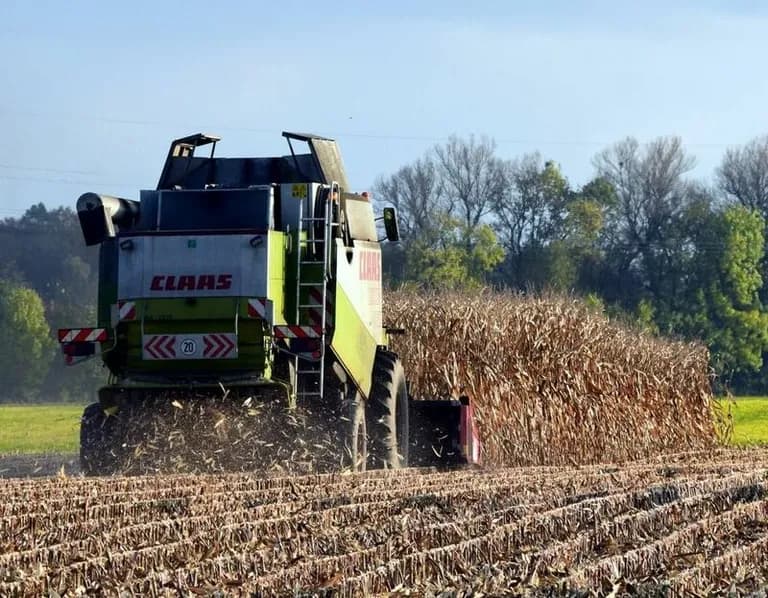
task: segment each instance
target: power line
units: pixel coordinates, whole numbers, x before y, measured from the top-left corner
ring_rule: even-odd
[[[48,172],[60,174],[82,174],[89,175],[98,174],[97,172],[91,171],[86,171],[50,168],[30,167],[6,164],[0,164],[0,168],[14,170],[44,172]]]
[[[127,187],[136,188],[136,185],[132,183],[121,183],[79,180],[73,180],[57,178],[39,177],[24,176],[4,175],[0,175],[0,180],[13,180],[29,182],[40,182],[60,184],[67,184],[83,186],[92,185],[98,185],[114,187]]]
[[[209,125],[201,126],[200,124],[192,125],[188,123],[170,123],[166,121],[157,121],[138,119],[77,115],[57,115],[49,113],[30,113],[16,112],[17,115],[39,118],[46,118],[88,121],[126,125],[175,127],[193,129],[241,131],[262,134],[279,135],[281,130],[235,125]],[[544,146],[556,145],[561,146],[609,146],[616,142],[615,138],[611,141],[568,139],[552,139],[500,138],[489,135],[497,144]],[[436,136],[432,135],[418,136],[403,134],[387,134],[375,132],[342,132],[335,133],[335,138],[352,138],[382,140],[417,141],[434,143],[445,142],[452,136]],[[686,142],[685,147],[699,147],[724,148],[743,144],[745,142]]]

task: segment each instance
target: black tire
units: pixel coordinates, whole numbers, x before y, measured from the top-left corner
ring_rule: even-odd
[[[359,392],[353,389],[347,395],[342,402],[341,433],[342,467],[347,470],[355,472],[366,471],[368,459],[368,440],[365,402]]]
[[[86,407],[81,419],[80,438],[80,467],[83,474],[87,476],[110,475],[115,473],[118,467],[117,459],[112,451],[114,442],[115,418],[107,415],[99,403],[95,403]]]
[[[369,465],[374,468],[397,469],[408,466],[409,456],[409,418],[408,395],[404,370],[397,355],[389,351],[379,349],[375,360],[372,385],[367,412],[369,436]]]

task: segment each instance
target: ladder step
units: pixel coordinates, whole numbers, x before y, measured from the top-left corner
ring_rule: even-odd
[[[322,393],[317,391],[312,391],[308,392],[303,392],[297,393],[297,396],[301,397],[318,396],[318,397],[322,396]]]
[[[322,217],[302,217],[301,221],[304,222],[326,222],[326,218]],[[334,227],[339,226],[340,223],[336,222],[331,222],[330,226]]]
[[[298,283],[300,286],[307,287],[313,287],[318,286],[324,284],[321,282],[300,282]]]
[[[301,265],[321,265],[325,263],[324,259],[319,261],[317,260],[305,260],[300,262]]]

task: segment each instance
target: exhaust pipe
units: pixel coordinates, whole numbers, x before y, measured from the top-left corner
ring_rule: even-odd
[[[82,231],[86,245],[90,246],[102,243],[105,239],[115,237],[116,233],[115,224],[120,228],[130,228],[138,221],[140,206],[140,202],[132,200],[93,193],[88,192],[78,198],[76,207]]]

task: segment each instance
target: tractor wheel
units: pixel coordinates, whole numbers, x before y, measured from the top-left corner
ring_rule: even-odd
[[[365,402],[359,392],[352,388],[342,402],[341,428],[342,444],[342,467],[353,472],[361,472],[366,470],[368,458],[368,440]]]
[[[380,349],[377,354],[374,366],[372,386],[367,410],[370,435],[369,465],[374,468],[396,469],[408,466],[409,438],[409,414],[408,395],[404,370],[400,361],[396,354]]]
[[[114,418],[107,415],[99,403],[95,403],[86,407],[81,419],[80,438],[80,465],[82,473],[87,476],[110,475],[115,473],[118,466],[115,456],[112,452],[114,440],[115,425]]]

